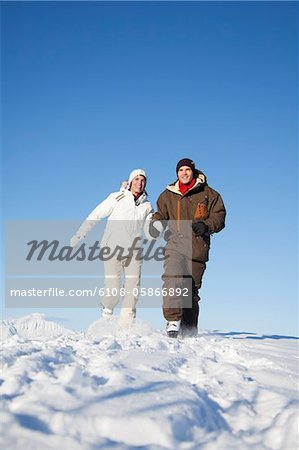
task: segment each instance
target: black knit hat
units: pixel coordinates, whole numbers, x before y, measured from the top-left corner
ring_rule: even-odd
[[[194,174],[195,172],[195,164],[192,160],[187,158],[182,158],[177,164],[176,169],[176,173],[178,173],[178,170],[183,166],[185,166],[190,167]]]

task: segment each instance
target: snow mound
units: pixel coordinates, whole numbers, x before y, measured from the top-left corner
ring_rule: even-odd
[[[98,341],[105,336],[112,335],[119,339],[128,337],[129,336],[144,336],[148,335],[153,331],[149,325],[139,320],[134,321],[132,324],[128,325],[124,324],[122,326],[119,322],[118,318],[116,316],[106,319],[101,318],[92,323],[88,328],[86,332],[86,336],[94,341]]]
[[[44,314],[35,313],[16,320],[11,321],[4,321],[0,324],[1,336],[1,340],[5,340],[10,337],[16,336],[22,339],[29,339],[46,338],[53,337],[61,335],[70,336],[76,334],[72,331],[67,329],[63,326],[55,322],[46,319]]]
[[[17,334],[17,331],[14,325],[14,323],[13,321],[5,320],[0,323],[0,335],[1,341],[5,340],[8,338]]]

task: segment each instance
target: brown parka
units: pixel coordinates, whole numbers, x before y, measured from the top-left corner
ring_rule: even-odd
[[[208,186],[205,175],[201,172],[197,170],[195,185],[184,195],[180,192],[178,180],[168,186],[160,195],[157,202],[157,211],[153,216],[152,220],[159,220],[168,225],[170,232],[170,236],[166,248],[174,251],[178,249],[178,237],[183,238],[182,228],[186,230],[186,224],[191,224],[197,221],[202,221],[208,226],[208,231],[203,237],[195,235],[191,229],[189,236],[192,234],[192,260],[199,261],[204,263],[209,260],[210,238],[211,234],[219,232],[224,228],[226,212],[224,204],[220,194]]]

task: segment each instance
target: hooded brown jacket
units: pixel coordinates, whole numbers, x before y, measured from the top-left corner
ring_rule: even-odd
[[[160,195],[157,202],[157,210],[152,219],[162,221],[165,227],[167,223],[171,233],[165,250],[178,251],[178,248],[182,248],[182,245],[178,245],[179,241],[185,236],[182,230],[186,230],[186,225],[190,228],[192,223],[198,221],[202,221],[208,226],[208,231],[204,237],[197,236],[190,229],[188,236],[192,236],[192,259],[203,262],[207,262],[209,258],[210,240],[210,235],[219,232],[224,228],[226,212],[224,204],[220,194],[208,186],[205,175],[198,171],[195,185],[184,195],[179,191],[178,180],[168,186]]]

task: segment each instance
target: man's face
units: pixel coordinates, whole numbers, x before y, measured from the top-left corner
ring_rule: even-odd
[[[137,175],[132,181],[131,185],[131,189],[130,189],[134,196],[134,194],[142,193],[144,190],[146,182],[145,177],[142,175]]]
[[[183,184],[187,184],[192,180],[193,176],[193,172],[191,168],[187,166],[183,166],[179,168],[178,173],[178,177],[179,181]]]

